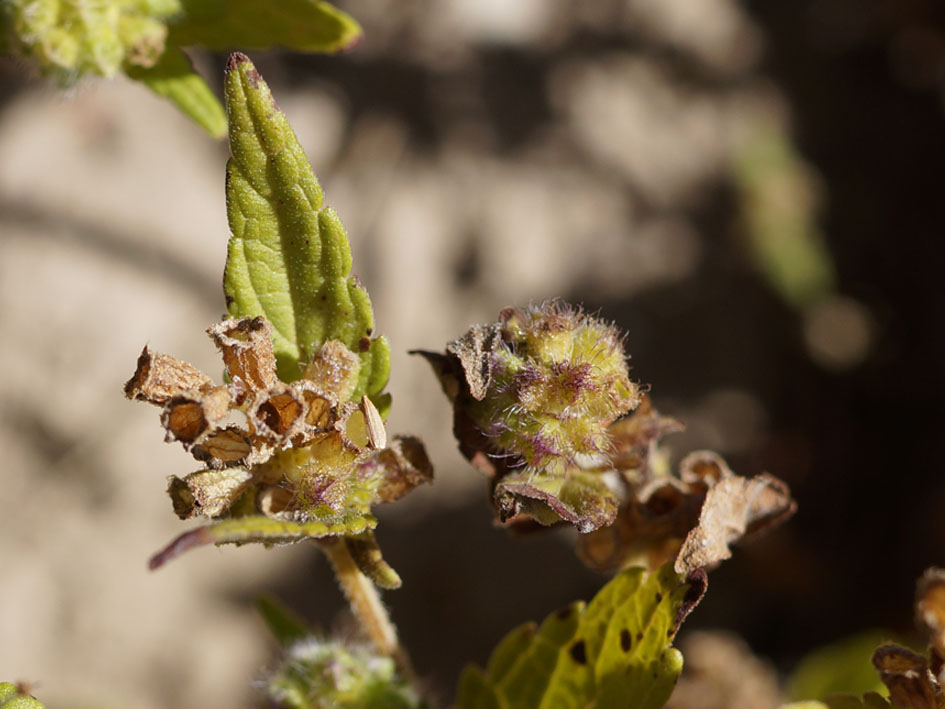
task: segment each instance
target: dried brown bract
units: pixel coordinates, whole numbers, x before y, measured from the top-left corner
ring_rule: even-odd
[[[631,416],[614,424],[616,445],[615,461],[625,486],[623,502],[613,525],[579,538],[578,553],[589,567],[602,571],[610,571],[638,563],[654,569],[673,558],[677,573],[685,575],[698,568],[710,568],[731,556],[730,544],[779,524],[794,513],[796,506],[785,483],[766,473],[748,479],[734,474],[720,457],[708,451],[694,452],[682,461],[678,475],[671,475],[661,469],[663,463],[656,444],[662,435],[679,430],[677,421],[660,416],[645,399],[639,409]]]
[[[877,649],[873,656],[873,663],[879,673],[880,678],[889,690],[891,703],[897,709],[945,709],[945,696],[941,687],[930,671],[926,658],[906,648],[896,645],[884,645]]]

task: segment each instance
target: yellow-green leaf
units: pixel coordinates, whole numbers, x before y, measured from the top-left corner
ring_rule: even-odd
[[[199,45],[212,49],[221,50],[233,48],[258,49],[280,46],[300,51],[333,52],[351,47],[361,39],[362,31],[356,21],[330,4],[316,0],[280,0],[276,2],[260,2],[256,0],[182,0],[183,12],[170,26],[170,38],[173,43],[184,46]]]
[[[636,709],[658,709],[668,700],[682,667],[682,654],[670,646],[685,612],[700,598],[704,583],[687,584],[668,564],[649,576],[640,568],[624,571],[604,587],[585,609],[583,602],[574,604],[548,617],[537,629],[530,623],[513,630],[495,649],[485,671],[473,666],[466,668],[460,681],[458,709],[577,708],[592,706],[603,709],[632,706]]]
[[[194,71],[190,60],[178,47],[168,47],[156,64],[147,68],[130,64],[125,68],[128,76],[143,83],[158,95],[168,99],[212,136],[216,138],[223,138],[228,130],[225,112],[219,101],[205,81]]]
[[[232,155],[227,168],[227,210],[232,233],[223,283],[230,314],[236,317],[264,315],[271,323],[279,378],[288,382],[299,378],[304,365],[327,339],[338,340],[359,356],[361,365],[353,401],[367,393],[383,415],[390,401],[381,393],[388,379],[390,355],[386,338],[371,338],[375,329],[369,296],[356,277],[351,275],[351,254],[347,236],[338,215],[329,207],[323,207],[323,193],[287,120],[276,105],[268,87],[246,56],[236,53],[229,60],[225,85],[225,101],[229,119],[229,135]]]
[[[7,682],[0,682],[0,709],[45,709],[44,705],[36,699],[28,694],[26,690],[21,690],[17,685]]]

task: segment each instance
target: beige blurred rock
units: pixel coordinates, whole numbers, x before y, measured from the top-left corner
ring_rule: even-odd
[[[686,635],[679,645],[687,661],[679,681],[667,705],[667,709],[777,709],[783,702],[774,669],[765,661],[756,657],[739,637],[724,632],[693,632]]]

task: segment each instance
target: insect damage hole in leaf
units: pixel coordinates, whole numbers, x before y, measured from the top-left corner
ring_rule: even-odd
[[[633,707],[637,709],[658,709],[668,700],[682,667],[682,656],[671,644],[682,620],[706,590],[704,573],[686,579],[676,574],[670,563],[648,575],[640,567],[624,571],[603,588],[589,604],[576,603],[550,616],[536,629],[534,624],[523,625],[509,633],[498,645],[484,671],[470,665],[461,676],[458,709],[497,707]]]

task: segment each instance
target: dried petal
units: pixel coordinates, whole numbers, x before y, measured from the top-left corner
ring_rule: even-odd
[[[212,380],[188,363],[167,355],[151,351],[146,345],[138,359],[136,371],[132,377],[124,386],[125,395],[130,399],[141,400],[164,407],[172,398],[190,393],[207,392],[212,386]]]
[[[214,517],[226,512],[243,493],[251,481],[253,476],[246,470],[241,468],[229,468],[221,471],[207,470],[191,474],[182,479],[173,476],[169,481],[168,493],[171,497],[175,512],[182,520],[201,515]]]
[[[644,395],[639,406],[632,414],[613,423],[608,430],[613,440],[612,465],[632,482],[644,482],[651,477],[650,465],[657,443],[663,436],[684,430],[685,426],[675,419],[663,416],[653,407],[649,395]]]
[[[302,432],[305,425],[307,405],[301,393],[295,388],[281,383],[263,391],[259,391],[249,407],[247,414],[254,431],[260,436],[281,447],[287,445],[292,438]]]
[[[932,676],[925,658],[903,647],[895,645],[884,645],[877,649],[873,656],[873,663],[879,673],[880,678],[889,690],[892,703],[896,709],[945,709],[945,699],[942,689]]]
[[[387,435],[383,420],[373,403],[365,394],[361,401],[361,410],[363,414],[366,428],[367,440],[368,446],[376,451],[385,448],[387,443]]]
[[[253,442],[245,431],[237,426],[228,426],[227,428],[211,431],[198,440],[189,450],[194,458],[203,462],[211,469],[219,469],[241,465],[250,466],[267,460],[272,454],[272,448],[259,441]]]
[[[357,385],[361,362],[358,356],[352,352],[341,342],[337,340],[328,340],[319,349],[304,369],[303,378],[312,381],[320,390],[332,394],[338,401],[346,401],[350,398]]]
[[[252,391],[268,390],[277,383],[276,366],[271,335],[273,326],[262,316],[253,318],[228,319],[212,326],[207,331],[222,354],[226,369],[231,378],[242,383]]]
[[[166,405],[161,421],[166,430],[166,438],[168,442],[178,440],[186,444],[194,443],[199,437],[213,428],[215,424],[228,414],[232,398],[226,387],[217,387],[202,395],[190,395],[173,397]]]
[[[433,469],[423,444],[418,438],[411,436],[395,436],[389,447],[374,453],[359,467],[358,478],[371,478],[380,480],[376,493],[377,499],[382,502],[389,502],[399,499],[419,484],[433,482]]]

